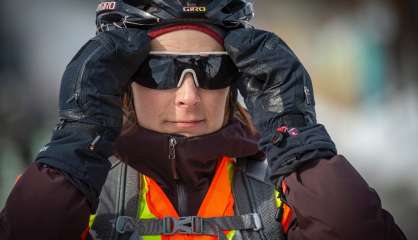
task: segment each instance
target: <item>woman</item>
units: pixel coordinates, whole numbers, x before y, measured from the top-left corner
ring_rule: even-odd
[[[160,235],[164,239],[405,239],[388,212],[382,209],[377,195],[342,156],[336,154],[335,147],[322,125],[316,123],[312,88],[309,76],[289,48],[275,34],[255,29],[243,27],[252,16],[251,7],[247,1],[218,0],[206,5],[196,5],[192,0],[180,6],[175,1],[151,1],[150,5],[142,4],[137,8],[166,20],[172,20],[172,9],[182,9],[181,18],[188,21],[160,25],[151,23],[152,29],[130,28],[139,22],[126,21],[135,17],[148,21],[153,17],[140,12],[119,24],[113,18],[124,11],[133,14],[132,7],[115,2],[100,3],[98,10],[98,27],[103,31],[85,45],[69,64],[62,79],[60,97],[60,121],[49,144],[41,150],[35,162],[26,171],[13,189],[0,218],[0,239],[44,238],[49,239],[134,239],[141,235],[146,239]],[[259,135],[255,133],[250,117],[236,102],[237,88],[243,96]],[[121,101],[124,94],[125,114],[124,128],[121,135],[122,121]],[[256,141],[267,156],[268,169],[257,147]],[[229,17],[238,15],[239,21],[226,21]],[[196,23],[199,17],[210,21]],[[116,156],[107,161],[111,153]]]

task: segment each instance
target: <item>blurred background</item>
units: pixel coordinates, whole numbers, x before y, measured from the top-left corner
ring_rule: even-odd
[[[254,26],[275,32],[285,40],[296,53],[310,73],[314,84],[317,103],[318,120],[324,124],[337,145],[339,153],[345,155],[366,180],[380,195],[384,208],[391,212],[409,239],[418,239],[418,21],[418,0],[257,0],[255,4],[256,16],[253,22]],[[0,208],[2,208],[18,174],[22,173],[41,147],[48,142],[57,116],[57,110],[59,82],[66,65],[81,46],[95,34],[95,11],[97,0],[73,0],[39,0],[35,2],[24,0],[2,1],[0,12]]]

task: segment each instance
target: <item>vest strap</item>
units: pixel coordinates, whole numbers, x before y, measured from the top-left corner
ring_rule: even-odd
[[[134,219],[128,216],[119,216],[116,223],[116,231],[122,234],[134,232],[139,235],[172,235],[178,233],[182,234],[203,235],[213,235],[222,240],[227,240],[223,231],[232,230],[248,230],[259,231],[263,227],[260,215],[256,213],[245,214],[245,215],[225,217],[220,217],[204,218],[196,216],[190,216],[177,218],[169,217],[165,217],[162,219]]]

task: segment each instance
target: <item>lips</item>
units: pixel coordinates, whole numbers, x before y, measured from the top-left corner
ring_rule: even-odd
[[[205,121],[203,120],[192,120],[188,121],[173,121],[173,123],[195,123]]]
[[[204,122],[204,120],[180,120],[178,121],[169,121],[167,122],[176,126],[176,127],[180,127],[185,128],[194,127],[198,126]]]
[[[203,120],[169,120],[166,122],[175,123],[193,123],[205,121]]]

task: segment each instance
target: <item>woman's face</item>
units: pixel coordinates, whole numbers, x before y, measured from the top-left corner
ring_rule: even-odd
[[[132,87],[135,109],[138,122],[141,126],[158,132],[176,134],[180,134],[188,137],[202,135],[214,132],[220,129],[223,124],[228,92],[229,88],[214,90],[201,89],[196,87],[192,75],[189,73],[184,76],[183,84],[176,89],[161,90],[157,90],[144,87],[136,83],[132,83]],[[211,37],[201,32],[193,30],[179,30],[162,35],[152,40],[151,45],[151,50],[156,51],[185,52],[201,52],[224,51],[223,47],[215,40]]]

